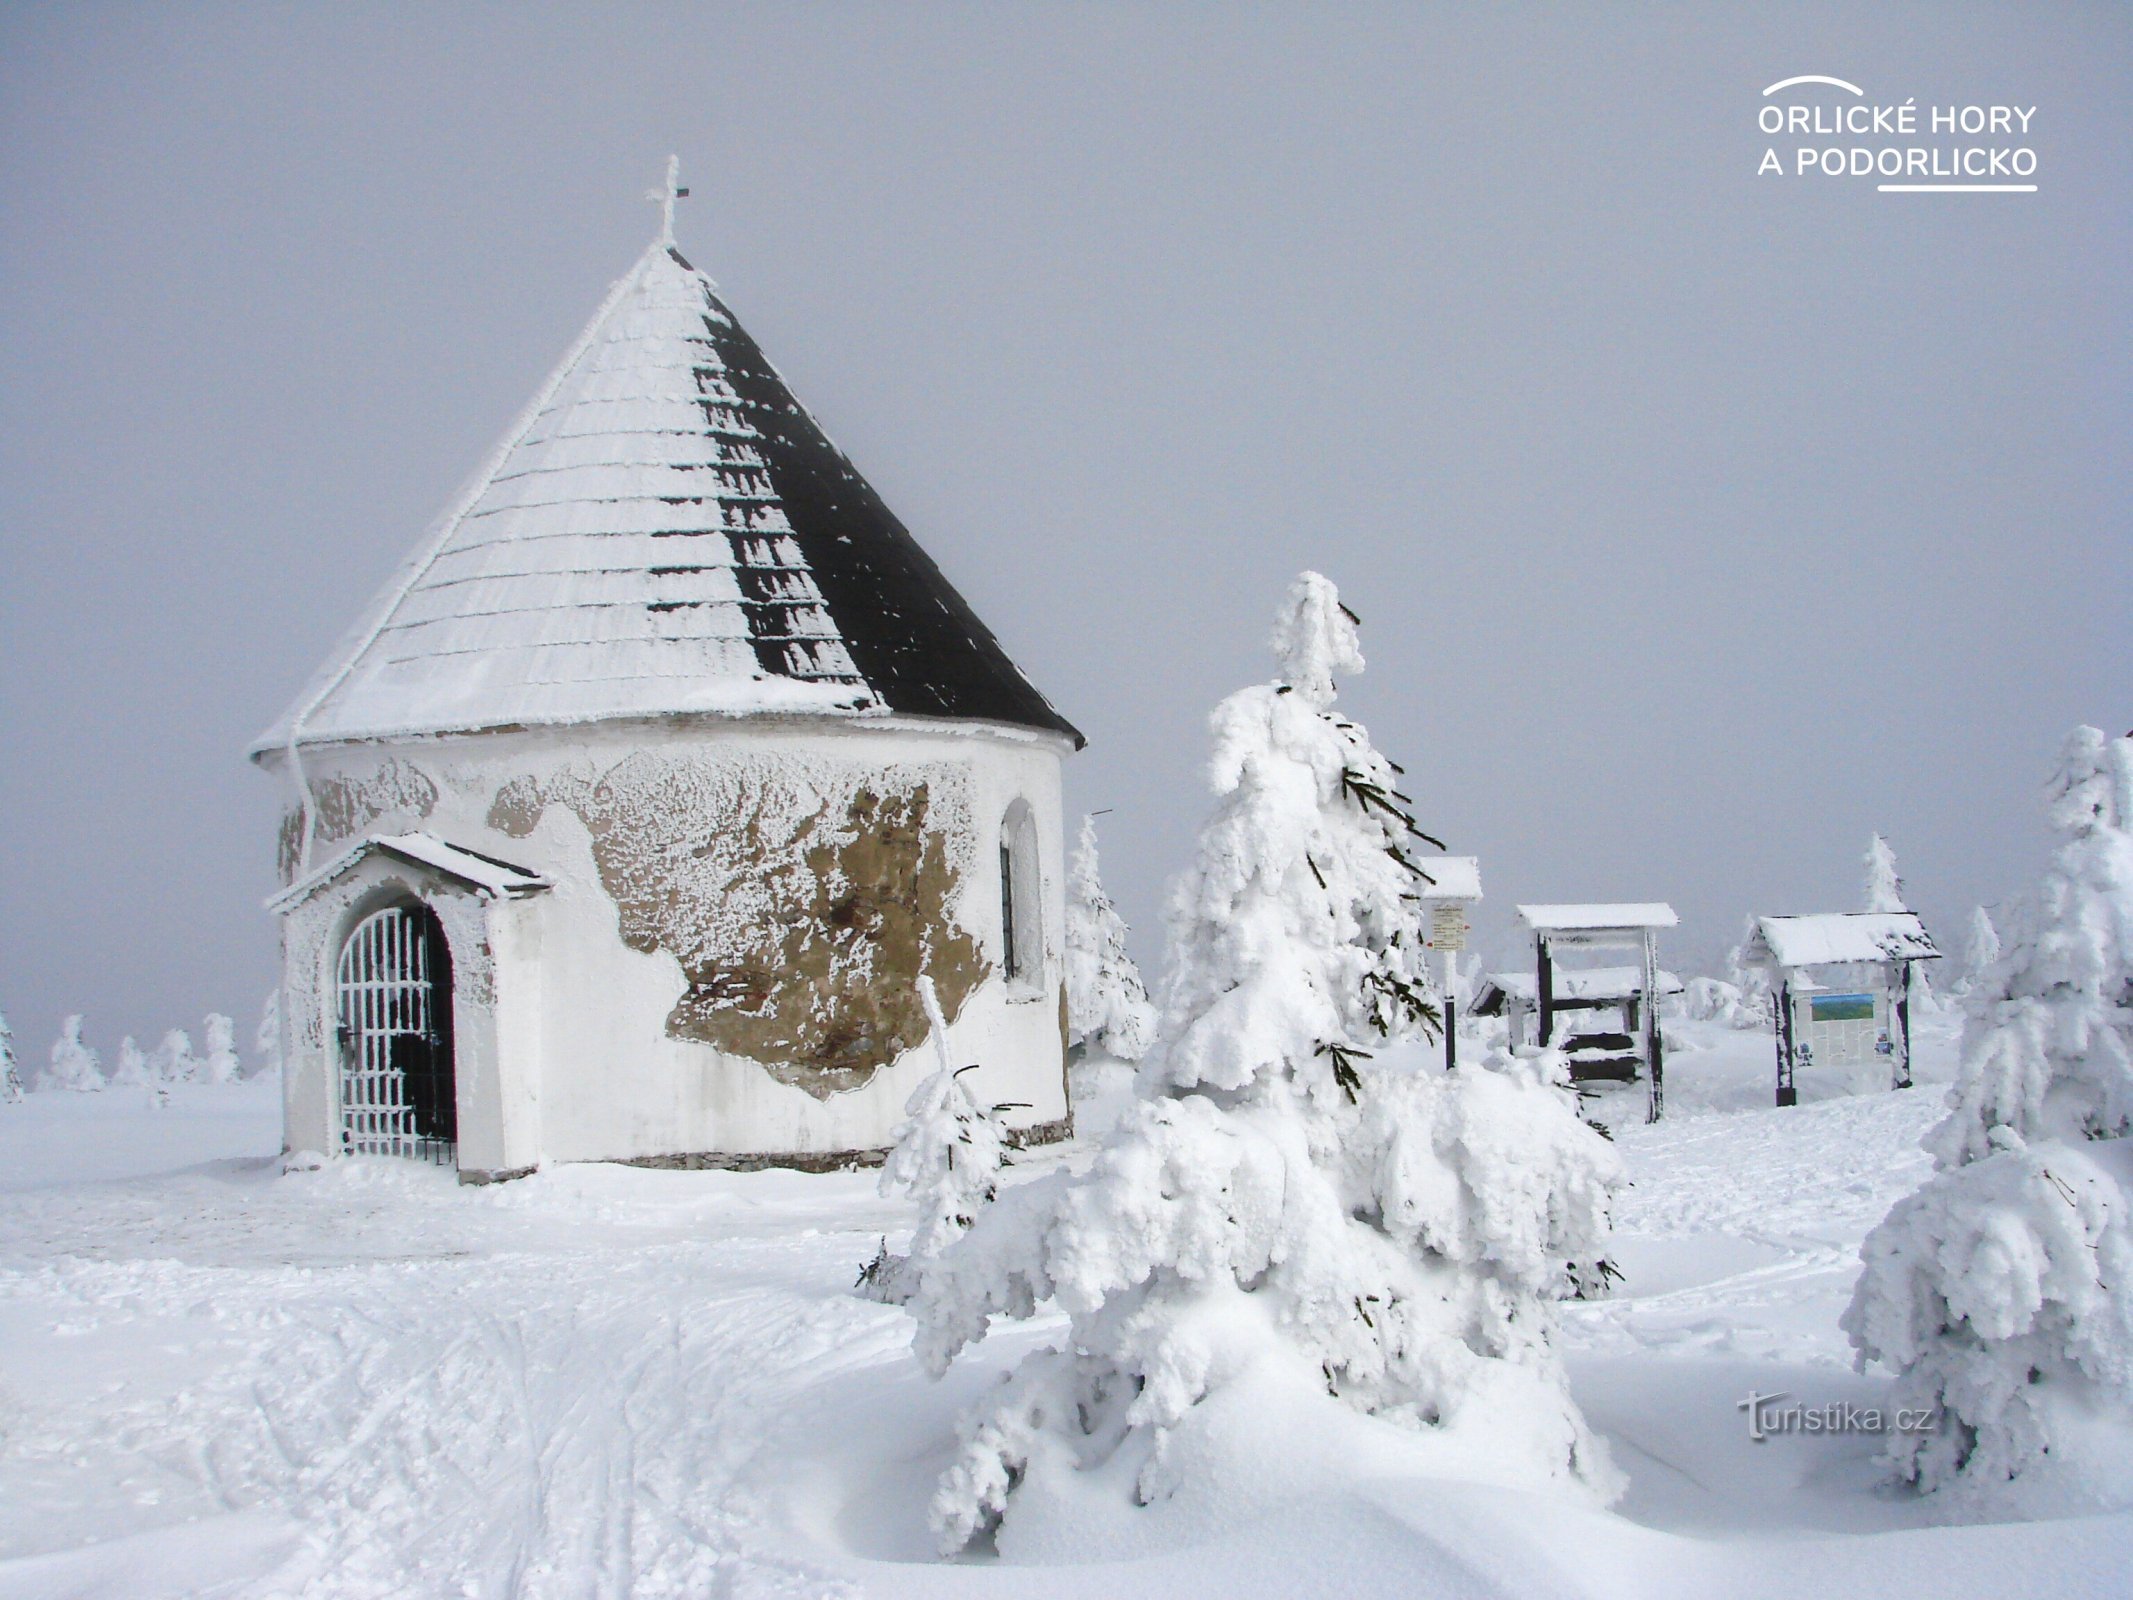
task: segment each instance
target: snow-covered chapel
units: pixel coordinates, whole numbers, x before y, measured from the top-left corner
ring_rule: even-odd
[[[1082,743],[806,410],[674,240],[671,164],[661,234],[621,280],[440,521],[250,756],[289,786],[280,846],[285,1137],[291,1153],[404,1153],[454,1160],[468,1182],[515,1175],[555,1161],[615,1160],[682,1165],[829,1164],[883,1149],[933,1055],[915,980],[931,976],[974,1091],[1034,1140],[1065,1132],[1061,761]]]

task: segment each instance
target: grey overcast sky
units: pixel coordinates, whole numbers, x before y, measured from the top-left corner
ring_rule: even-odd
[[[1204,811],[1205,714],[1223,692],[1269,674],[1267,616],[1296,568],[1327,571],[1363,615],[1371,670],[1346,693],[1448,843],[1483,857],[1492,945],[1519,899],[1669,898],[1684,916],[1672,964],[1715,961],[1747,912],[1850,907],[1869,830],[1887,831],[1928,922],[1959,946],[1961,916],[2035,878],[2040,784],[2069,725],[2132,726],[2128,266],[2133,257],[2133,11],[2114,5],[1585,6],[10,6],[0,12],[0,528],[3,532],[0,999],[32,1059],[72,1008],[101,1048],[223,1008],[248,1020],[273,977],[272,838],[282,795],[241,757],[504,427],[656,225],[641,196],[673,149],[692,188],[677,231],[800,394],[1092,746],[1069,766],[1069,806],[1107,807],[1105,867],[1148,965],[1160,960],[1160,895]],[[1813,72],[1920,109],[1920,145],[2025,143],[2039,152],[2034,195],[1889,195],[1867,180],[1758,176],[1764,85]],[[2024,140],[1931,137],[1929,106],[2035,106]]]

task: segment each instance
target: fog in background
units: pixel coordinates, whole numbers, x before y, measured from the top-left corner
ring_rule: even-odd
[[[641,193],[681,154],[680,236],[784,374],[1091,747],[1068,765],[1069,808],[1104,808],[1104,868],[1154,976],[1162,894],[1204,814],[1205,715],[1224,692],[1269,675],[1268,617],[1297,568],[1325,570],[1363,616],[1370,669],[1343,701],[1408,773],[1425,826],[1484,862],[1486,947],[1506,953],[1518,900],[1667,898],[1684,917],[1662,958],[1689,971],[1718,960],[1747,912],[1852,908],[1868,831],[1887,831],[1927,923],[1955,950],[1968,909],[2027,887],[2041,864],[2040,786],[2069,725],[2133,726],[2128,525],[2133,24],[2123,7],[1537,8],[645,6],[253,9],[15,5],[0,13],[0,529],[6,552],[0,638],[0,999],[31,1062],[74,1008],[99,1047],[226,1009],[248,1024],[276,971],[268,894],[281,792],[242,756],[426,528],[657,227]],[[1802,72],[1848,77],[1879,103],[2036,105],[2037,195],[1883,196],[1866,183],[1755,177],[1762,87]]]

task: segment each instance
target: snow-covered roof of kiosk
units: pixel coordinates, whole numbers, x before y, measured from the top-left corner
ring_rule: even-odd
[[[1756,938],[1747,953],[1750,959],[1790,968],[1842,963],[1940,959],[1940,953],[1914,913],[1857,912],[1758,917]]]
[[[1674,927],[1679,921],[1672,907],[1663,903],[1607,903],[1518,905],[1518,913],[1530,928],[1539,932],[1608,931]]]
[[[806,411],[702,274],[663,235],[613,288],[589,325],[436,527],[253,753],[304,743],[681,713],[901,714],[1017,725],[1082,739],[1022,673],[888,507]]]
[[[552,880],[536,872],[452,845],[431,833],[415,832],[396,835],[372,835],[351,846],[328,863],[300,878],[265,902],[268,910],[279,914],[295,907],[376,852],[436,871],[484,895],[497,898],[518,898],[552,888]]]

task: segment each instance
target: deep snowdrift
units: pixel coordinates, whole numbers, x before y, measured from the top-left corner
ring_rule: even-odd
[[[1855,1375],[1837,1320],[1857,1275],[1859,1239],[1928,1169],[1916,1140],[1940,1112],[1941,1085],[1846,1099],[1835,1084],[1804,1084],[1801,1108],[1770,1111],[1768,1036],[1691,1024],[1670,1063],[1670,1122],[1642,1127],[1640,1091],[1613,1097],[1633,1184],[1620,1207],[1617,1256],[1629,1278],[1612,1300],[1566,1309],[1564,1340],[1576,1398],[1631,1484],[1614,1514],[1465,1480],[1472,1458],[1277,1385],[1241,1388],[1214,1436],[1244,1480],[1225,1496],[1188,1493],[1138,1513],[1101,1494],[1024,1519],[1002,1555],[935,1562],[924,1507],[952,1447],[955,1417],[1002,1371],[1060,1330],[1054,1317],[1002,1330],[935,1385],[916,1366],[905,1314],[848,1293],[858,1265],[910,1226],[907,1206],[877,1196],[875,1174],[682,1174],[580,1166],[481,1191],[408,1163],[358,1162],[282,1176],[274,1085],[179,1089],[160,1112],[144,1094],[36,1094],[0,1119],[0,1597],[313,1594],[323,1596],[770,1595],[995,1596],[1442,1594],[1486,1596],[2116,1595],[2133,1589],[2133,1515],[1943,1529],[1881,1481],[1874,1436],[1782,1433],[1756,1444],[1738,1405],[1752,1390],[1806,1406],[1885,1403],[1887,1377]],[[1920,1045],[1924,1075],[1946,1079],[1950,1040],[1930,1029]]]

